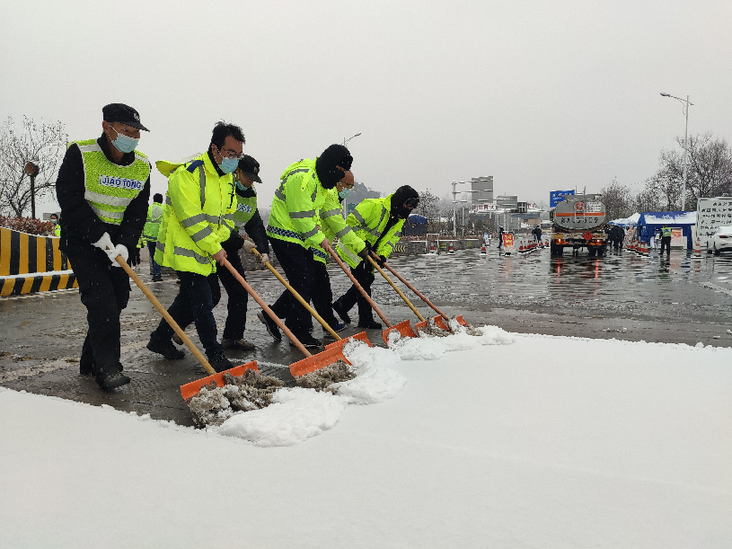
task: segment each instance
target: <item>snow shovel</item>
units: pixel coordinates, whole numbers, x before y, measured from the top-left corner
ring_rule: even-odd
[[[408,320],[403,321],[393,325],[388,321],[376,304],[358,282],[339,256],[331,247],[330,253],[355,286],[386,325],[388,327],[382,331],[382,337],[388,347],[388,334],[394,331],[398,332],[402,337],[417,337]]]
[[[267,261],[265,265],[277,278],[323,327],[336,341],[326,346],[327,349],[336,347],[340,348],[348,341],[352,339],[358,339],[365,342],[371,347],[374,347],[368,338],[365,331],[349,337],[343,338],[336,333],[331,327],[302,297],[272,265]],[[251,252],[260,257],[262,256],[254,247]]]
[[[368,258],[371,263],[381,274],[384,278],[392,287],[421,321],[415,324],[415,329],[418,334],[420,329],[427,331],[428,330],[427,321],[419,312],[404,294],[393,282],[370,254]],[[435,323],[438,327],[444,330],[448,330],[445,327],[441,317],[436,317],[440,319],[440,324]]]
[[[290,365],[290,371],[293,377],[299,377],[329,365],[339,360],[342,360],[350,364],[343,354],[340,346],[331,347],[329,346],[323,351],[315,355],[310,353],[282,321],[269,307],[230,263],[225,258],[221,264],[228,269],[237,280],[255,300],[265,312],[277,325],[293,343],[305,356],[306,358],[294,363]]]
[[[154,295],[124,259],[121,255],[117,255],[116,260],[149,300],[184,343],[206,371],[212,375],[197,381],[181,386],[181,392],[184,399],[187,399],[197,394],[201,386],[208,384],[215,380],[219,386],[224,386],[223,379],[224,372],[217,373],[209,363],[205,357],[196,347],[190,339],[170,315]],[[239,376],[244,374],[245,370],[250,369],[257,370],[257,366],[256,361],[245,364],[230,369],[226,371],[235,376]]]
[[[398,273],[386,262],[382,263],[386,268],[429,306],[439,314],[434,317],[435,324],[441,328],[450,331],[448,326],[444,323],[443,319],[449,321],[449,317],[433,304],[420,292],[403,277]],[[469,324],[464,319],[462,315],[459,315],[454,318],[460,325],[469,326]]]

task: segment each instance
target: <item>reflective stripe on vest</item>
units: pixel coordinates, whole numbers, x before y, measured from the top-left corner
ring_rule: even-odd
[[[205,265],[209,265],[211,262],[210,258],[201,255],[192,250],[176,246],[174,246],[173,253],[178,256],[194,258],[198,263]],[[165,253],[165,244],[159,240],[156,245],[156,249],[161,251],[161,253]]]
[[[101,221],[112,224],[121,224],[126,208],[137,196],[143,189],[151,168],[144,154],[135,151],[135,160],[130,166],[121,166],[108,160],[96,140],[75,142],[81,151],[85,180],[85,191],[84,198]]]

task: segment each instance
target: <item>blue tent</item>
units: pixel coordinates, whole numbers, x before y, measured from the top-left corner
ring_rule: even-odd
[[[665,225],[674,228],[681,228],[683,236],[686,237],[686,249],[693,249],[693,242],[692,229],[696,224],[696,212],[668,211],[666,212],[645,212],[640,215],[637,224],[638,234],[643,242],[649,243],[651,238]]]
[[[416,214],[412,214],[408,216],[407,222],[411,224],[427,224],[427,218],[423,216]]]
[[[427,218],[417,214],[411,214],[406,221],[401,232],[406,236],[425,235],[427,231]]]

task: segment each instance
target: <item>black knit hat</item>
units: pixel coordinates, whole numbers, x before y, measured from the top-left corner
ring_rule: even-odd
[[[353,160],[352,156],[345,146],[337,144],[333,144],[326,149],[316,160],[316,171],[319,179],[322,185],[325,189],[330,189],[336,186],[337,182],[343,179],[344,175],[342,171],[337,168],[337,166],[346,170],[350,170]]]
[[[410,186],[405,185],[398,188],[393,195],[391,201],[391,213],[403,219],[406,219],[414,208],[418,205],[419,199],[419,193]]]

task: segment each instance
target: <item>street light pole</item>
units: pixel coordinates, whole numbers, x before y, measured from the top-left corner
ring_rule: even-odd
[[[32,162],[28,162],[25,167],[25,172],[29,175],[30,179],[31,197],[31,217],[35,219],[35,179],[39,172],[39,168],[38,165]]]
[[[666,97],[674,98],[684,105],[683,111],[685,115],[685,129],[684,148],[683,171],[682,198],[682,203],[681,207],[682,211],[685,211],[685,200],[687,176],[688,164],[688,147],[687,143],[688,137],[688,122],[689,106],[694,104],[690,103],[688,94],[685,100],[681,98],[665,93],[661,92],[660,95]]]
[[[361,132],[358,133],[348,138],[344,138],[343,142],[343,146],[346,146],[349,141],[361,135]]]

